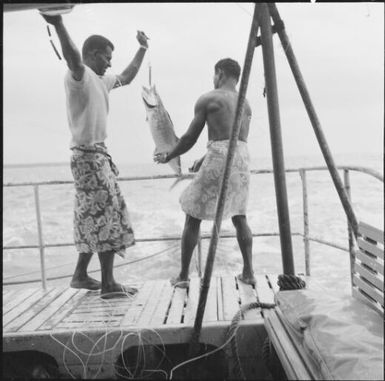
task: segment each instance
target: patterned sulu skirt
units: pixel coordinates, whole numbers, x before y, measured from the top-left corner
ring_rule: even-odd
[[[118,172],[104,144],[97,143],[91,146],[78,146],[72,148],[73,152],[71,159],[71,168],[75,184],[74,227],[74,237],[75,245],[79,253],[104,252],[112,251],[124,257],[125,249],[135,244],[134,234],[131,224],[128,210],[117,181]]]
[[[218,141],[209,141],[207,145],[207,152],[204,160],[199,170],[191,182],[180,196],[180,202],[182,210],[187,214],[198,219],[205,220],[214,220],[215,216],[217,202],[226,162],[229,140],[222,140]],[[224,219],[237,215],[246,215],[248,199],[250,178],[249,162],[250,161],[247,143],[242,141],[238,141],[235,151],[233,161],[224,207],[223,218]]]

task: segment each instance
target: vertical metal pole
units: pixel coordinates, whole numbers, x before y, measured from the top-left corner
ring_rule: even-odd
[[[355,261],[354,245],[352,228],[351,227],[349,223],[349,218],[348,220],[348,237],[349,243],[350,263],[350,267],[351,283],[353,286],[353,277]],[[344,169],[344,182],[345,190],[348,196],[350,201],[351,201],[351,193],[350,178],[350,174],[348,169]]]
[[[304,235],[303,242],[304,240],[305,263],[305,268],[306,276],[311,276],[310,263],[310,255],[309,232],[309,223],[308,204],[307,185],[306,174],[306,170],[300,169],[300,175],[302,184],[303,204],[303,211],[304,231]]]
[[[268,108],[270,131],[276,196],[280,235],[282,261],[284,274],[294,275],[295,271],[294,266],[289,213],[287,197],[286,183],[282,141],[277,87],[271,25],[270,16],[267,4],[265,3],[259,4],[258,2],[257,6],[259,10],[261,29],[261,34],[263,58],[265,75],[267,104]]]
[[[248,44],[242,73],[235,116],[231,133],[223,176],[218,197],[215,216],[209,248],[199,298],[197,312],[194,324],[194,329],[189,348],[189,356],[192,357],[199,351],[199,340],[208,292],[215,258],[216,250],[220,232],[225,200],[231,169],[235,149],[237,142],[242,119],[247,89],[251,68],[256,43],[258,28],[257,9],[255,5],[254,14],[250,31]]]
[[[46,290],[47,288],[47,284],[45,266],[45,260],[44,247],[43,236],[41,218],[40,208],[39,193],[39,189],[38,185],[35,185],[34,188],[35,203],[37,220],[38,240],[39,241],[40,257],[41,271],[42,283],[43,289]]]
[[[197,246],[197,255],[198,271],[198,275],[200,279],[202,275],[202,241],[200,232],[199,230],[199,234]]]
[[[308,91],[289,40],[284,28],[279,28],[278,33],[284,50],[299,90],[311,122],[320,147],[338,194],[355,236],[358,237],[358,223],[349,199],[346,193],[329,148],[313,105]],[[271,15],[275,24],[282,25],[283,23],[280,17],[277,9],[274,3],[269,4]]]

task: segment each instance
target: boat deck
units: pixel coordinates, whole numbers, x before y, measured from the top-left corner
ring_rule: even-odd
[[[99,291],[78,290],[71,288],[49,288],[45,291],[40,288],[27,288],[20,290],[3,290],[3,333],[5,337],[18,333],[24,334],[43,331],[87,329],[110,327],[145,327],[158,328],[166,325],[193,325],[199,296],[199,278],[192,278],[189,289],[173,288],[167,280],[159,280],[147,281],[140,285],[136,285],[139,289],[138,294],[131,298],[118,298],[106,300],[99,297]],[[257,284],[254,288],[237,280],[235,276],[219,276],[212,279],[208,296],[203,322],[208,323],[231,320],[242,305],[254,302],[274,303],[274,287],[277,277],[273,275],[258,275]],[[246,315],[243,319],[257,319],[261,314],[254,312]]]
[[[153,345],[186,344],[190,340],[194,323],[199,296],[200,278],[192,278],[188,289],[175,288],[170,285],[169,280],[152,280],[136,286],[140,291],[132,298],[101,299],[98,291],[79,290],[66,287],[42,289],[38,288],[27,288],[20,290],[3,290],[3,352],[33,351],[45,352],[54,358],[62,370],[71,367],[71,374],[84,375],[84,363],[88,364],[99,376],[110,377],[113,373],[112,365],[126,348],[146,343]],[[255,302],[273,303],[276,289],[277,275],[257,275],[257,285],[254,287],[238,281],[236,277],[225,275],[212,278],[207,300],[200,339],[201,343],[218,347],[224,344],[231,320],[243,305]],[[253,309],[244,314],[240,323],[244,329],[251,326],[261,339],[265,336],[263,319],[260,309]],[[100,359],[96,354],[102,354],[105,367],[100,371]],[[239,329],[239,334],[243,337],[246,333]],[[245,353],[250,349],[244,348]],[[88,376],[96,375],[91,372]]]

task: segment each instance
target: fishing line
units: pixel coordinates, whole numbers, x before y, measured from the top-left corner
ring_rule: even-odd
[[[62,59],[52,39],[52,35],[51,34],[49,25],[47,23],[47,30],[49,38],[50,43],[55,53],[59,60],[63,60]]]
[[[181,367],[187,364],[202,358],[207,357],[217,352],[222,349],[231,342],[232,339],[236,336],[239,326],[237,326],[234,331],[234,332],[226,342],[219,347],[210,352],[204,353],[204,354],[188,360],[181,363],[171,369],[169,379],[171,380],[173,376],[174,371],[180,367]]]

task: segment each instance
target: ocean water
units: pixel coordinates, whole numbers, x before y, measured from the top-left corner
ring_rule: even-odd
[[[172,235],[180,238],[185,217],[179,206],[178,197],[190,180],[181,181],[174,189],[169,190],[174,179],[153,180],[121,182],[120,185],[129,209],[136,238],[152,238]],[[328,171],[307,172],[310,235],[347,248],[347,220]],[[117,256],[115,274],[118,281],[136,283],[149,279],[165,279],[178,274],[180,259],[180,241],[163,241],[159,242],[140,242],[127,250],[125,260]],[[38,243],[37,226],[33,187],[9,187],[3,186],[3,246],[34,245]],[[72,243],[72,225],[74,190],[72,184],[41,186],[39,193],[43,226],[43,239],[45,244]],[[248,214],[248,220],[253,233],[279,233],[273,174],[252,175],[251,180]],[[369,175],[350,171],[352,203],[358,219],[383,229],[383,183]],[[349,253],[342,250],[311,242],[310,247],[311,275],[345,280],[349,285]],[[3,282],[40,279],[40,261],[38,249],[3,250]],[[3,171],[3,183],[61,180],[73,180],[68,164],[56,165],[4,166]],[[282,273],[282,266],[279,236],[267,237],[254,237],[253,248],[253,265],[256,273]],[[47,273],[48,277],[71,275],[76,263],[77,254],[73,246],[56,248],[45,248]],[[286,177],[291,229],[292,233],[303,232],[302,184],[298,173],[288,173]],[[241,255],[235,238],[222,238],[219,242],[216,257],[214,271],[218,273],[233,273],[242,271]],[[354,165],[373,169],[383,174],[382,155],[368,154],[334,156],[337,165]],[[170,167],[148,163],[133,165],[118,164],[121,177],[166,174],[172,174]],[[285,157],[285,168],[294,168],[326,165],[321,156]],[[305,273],[304,247],[302,237],[292,237],[296,273]],[[270,157],[253,159],[252,169],[271,169],[272,165]],[[98,258],[94,256],[90,265],[94,277],[100,279]],[[223,220],[222,233],[235,233],[230,220]],[[202,266],[204,266],[208,249],[209,240],[202,240]],[[202,233],[210,233],[213,222],[202,221]],[[191,274],[197,274],[197,259],[194,255],[191,266]],[[56,285],[69,283],[69,278],[49,282]],[[186,171],[190,163],[186,163]]]

